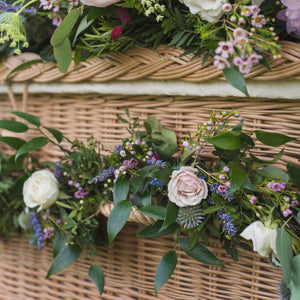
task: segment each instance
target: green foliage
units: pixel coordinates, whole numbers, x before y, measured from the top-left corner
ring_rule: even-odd
[[[104,287],[105,281],[103,271],[96,265],[92,265],[89,269],[88,274],[89,276],[93,281],[97,287],[98,291],[99,291],[100,295],[102,295]]]

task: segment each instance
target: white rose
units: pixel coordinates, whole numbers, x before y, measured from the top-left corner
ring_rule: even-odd
[[[223,12],[222,8],[225,3],[227,3],[227,0],[179,0],[180,2],[185,4],[189,9],[192,14],[198,14],[204,20],[209,21],[207,22],[212,22],[216,21],[220,19],[224,12]]]
[[[276,241],[277,233],[276,229],[268,227],[267,227],[260,221],[255,221],[255,222],[249,225],[241,234],[242,237],[248,240],[252,239],[253,243],[253,250],[258,252],[261,256],[265,256],[268,257],[272,252],[276,255]]]
[[[23,188],[23,195],[24,201],[27,207],[33,208],[39,205],[38,211],[46,208],[52,205],[57,200],[59,192],[58,183],[54,175],[50,171],[46,170],[40,170],[33,173],[25,182]]]
[[[193,206],[199,204],[201,200],[206,198],[208,193],[208,188],[205,180],[198,178],[195,173],[197,169],[190,167],[181,167],[180,170],[173,171],[171,180],[169,181],[168,188],[168,196],[171,202],[174,202],[177,206],[181,207],[188,206]]]
[[[110,5],[114,4],[121,1],[122,0],[81,0],[82,3],[89,6],[102,7],[106,7]]]

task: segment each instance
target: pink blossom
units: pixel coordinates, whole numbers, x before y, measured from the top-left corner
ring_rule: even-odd
[[[40,6],[38,6],[43,8],[43,10],[52,10],[50,9],[54,6],[53,5],[54,0],[40,0]]]
[[[277,182],[273,182],[272,184],[272,188],[273,192],[276,192],[281,190],[281,184]]]
[[[242,15],[247,17],[251,16],[252,12],[251,7],[247,6],[244,6],[242,10]]]
[[[131,20],[131,15],[129,13],[129,9],[127,8],[122,7],[118,7],[118,11],[121,21],[124,25],[127,25],[131,23],[132,19]]]
[[[249,200],[250,203],[253,204],[257,201],[257,197],[253,195],[252,195]]]
[[[258,5],[253,5],[251,6],[250,7],[251,11],[253,16],[256,16],[260,11],[260,7],[259,9]]]
[[[252,65],[251,61],[244,61],[242,65],[239,66],[239,70],[242,74],[246,74],[250,73],[252,66]]]
[[[258,63],[260,60],[261,59],[263,58],[262,55],[256,54],[258,53],[253,52],[249,57],[248,60],[249,60],[254,64]]]
[[[226,12],[230,12],[232,9],[232,5],[229,3],[225,3],[222,8],[223,11]]]
[[[235,50],[234,49],[234,45],[233,43],[229,41],[225,42],[226,41],[222,41],[218,43],[218,45],[219,47],[215,50],[216,54],[220,54],[223,58],[228,58],[229,56],[234,54]]]
[[[246,33],[245,30],[239,27],[233,30],[233,35],[235,40],[238,41],[242,38],[246,37]]]
[[[222,57],[218,55],[217,54],[214,58],[214,64],[213,62],[214,66],[215,66],[220,70],[225,69],[227,66],[229,69],[230,65],[229,61],[225,58]]]
[[[226,193],[228,189],[227,186],[223,185],[219,185],[218,187],[218,191],[221,193]]]
[[[113,4],[120,2],[122,0],[81,0],[82,3],[89,6],[102,7],[106,7]]]
[[[265,15],[257,15],[253,17],[251,24],[256,27],[259,28],[260,28],[264,25],[266,24],[266,20],[264,16]]]

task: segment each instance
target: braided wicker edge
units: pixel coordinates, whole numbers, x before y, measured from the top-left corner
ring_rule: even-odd
[[[133,207],[127,221],[129,222],[133,222],[145,225],[149,225],[156,221],[156,219],[149,217],[143,214]],[[106,217],[110,217],[109,216],[115,205],[113,202],[108,202],[99,207],[99,213],[100,213]]]
[[[185,50],[165,46],[161,46],[154,50],[146,48],[133,48],[124,53],[110,53],[88,60],[82,62],[77,65],[72,64],[66,73],[60,73],[55,63],[37,63],[28,68],[11,73],[16,67],[27,61],[30,61],[41,58],[37,55],[32,53],[25,53],[19,56],[13,56],[3,63],[0,67],[0,82],[19,82],[30,81],[38,83],[59,81],[68,83],[89,81],[90,82],[105,82],[113,80],[128,81],[140,79],[163,80],[173,80],[178,79],[190,82],[202,82],[214,79],[224,79],[222,72],[214,67],[212,57],[202,66],[203,55],[192,60],[193,54],[179,57]],[[270,72],[264,65],[257,65],[244,77],[260,81],[279,80],[289,78],[300,79],[300,44],[285,41],[280,44],[282,48],[280,59],[274,59],[270,56],[267,57],[267,61],[272,71]]]

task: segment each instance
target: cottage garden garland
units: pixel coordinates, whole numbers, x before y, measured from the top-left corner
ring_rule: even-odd
[[[11,112],[25,122],[9,121],[0,121],[0,128],[21,134],[30,130],[38,131],[38,136],[28,141],[14,136],[2,136],[0,140],[16,150],[15,154],[5,160],[3,171],[11,169],[26,170],[19,180],[23,189],[23,202],[20,206],[20,197],[12,198],[11,204],[18,204],[18,214],[10,208],[9,213],[18,217],[18,223],[11,227],[21,226],[31,237],[31,244],[42,250],[49,241],[53,241],[54,260],[48,272],[47,277],[59,272],[73,262],[83,251],[92,257],[97,254],[96,244],[100,243],[98,231],[98,218],[101,205],[113,200],[115,205],[107,221],[108,244],[113,246],[113,240],[125,224],[133,207],[140,213],[158,220],[141,230],[137,237],[155,237],[173,234],[175,242],[189,255],[198,261],[223,267],[222,262],[205,247],[210,235],[216,236],[234,260],[239,260],[236,245],[248,247],[244,240],[251,240],[254,251],[269,258],[271,264],[283,268],[284,278],[279,288],[282,299],[298,299],[298,264],[300,248],[299,225],[299,167],[287,164],[287,173],[269,164],[278,161],[283,153],[283,148],[271,161],[262,161],[255,156],[253,136],[267,146],[279,147],[294,139],[285,135],[258,130],[248,135],[243,130],[243,118],[236,112],[213,112],[206,123],[199,124],[195,132],[190,132],[178,143],[175,133],[161,125],[155,117],[149,115],[142,129],[137,118],[132,118],[126,109],[127,118],[117,117],[127,125],[130,137],[122,141],[111,154],[102,155],[102,146],[91,137],[86,143],[71,141],[57,130],[43,126],[37,117],[23,112]],[[154,284],[156,294],[173,273],[177,262],[176,250],[170,250],[162,258],[157,268]],[[31,156],[32,151],[43,148],[49,143],[55,143],[62,151],[62,160],[51,166],[41,164]],[[100,266],[92,265],[88,274],[102,294],[104,286],[104,276]],[[215,161],[202,160],[201,155],[210,143],[214,148]],[[0,223],[1,234],[10,232],[4,224]],[[62,141],[68,141],[70,149],[61,146]],[[13,192],[17,187],[9,186]]]
[[[300,34],[300,5],[298,1],[286,0],[237,0],[233,1],[219,0],[205,0],[201,1],[193,0],[164,1],[160,0],[81,0],[20,0],[18,1],[0,1],[1,12],[0,17],[1,46],[0,51],[5,56],[15,53],[19,54],[23,51],[30,51],[38,53],[44,60],[52,60],[54,55],[61,72],[66,72],[72,60],[76,63],[87,58],[107,52],[116,51],[123,51],[133,47],[144,47],[155,48],[163,44],[182,48],[186,50],[182,55],[194,53],[195,57],[202,55],[204,64],[211,55],[217,69],[222,70],[224,75],[228,82],[248,96],[248,93],[243,75],[249,73],[254,65],[260,63],[269,68],[266,58],[269,54],[275,59],[280,57],[280,51],[279,40],[285,40],[298,41]]]

